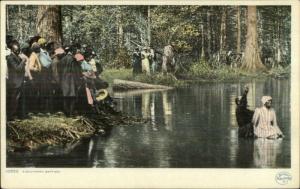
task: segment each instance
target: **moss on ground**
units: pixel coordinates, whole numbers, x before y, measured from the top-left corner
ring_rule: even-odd
[[[146,121],[135,117],[131,117],[123,115],[117,114],[106,114],[100,114],[91,115],[87,117],[85,116],[67,117],[62,114],[47,114],[31,115],[28,119],[9,121],[7,123],[7,145],[8,151],[23,150],[32,150],[37,148],[41,145],[63,145],[74,142],[86,137],[90,137],[95,134],[104,134],[108,131],[114,126],[128,126],[133,125],[136,123],[144,122]]]

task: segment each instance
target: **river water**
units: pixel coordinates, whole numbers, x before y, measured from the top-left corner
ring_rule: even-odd
[[[7,155],[7,167],[97,167],[144,168],[285,168],[290,167],[291,152],[290,147],[290,79],[268,79],[266,80],[254,80],[247,82],[227,82],[194,84],[186,88],[163,91],[133,91],[114,93],[117,98],[119,109],[131,115],[140,116],[150,121],[148,123],[123,127],[115,126],[107,137],[98,136],[85,140],[70,152],[66,153],[64,149],[54,151],[55,153],[46,150],[33,153],[16,153]],[[273,99],[273,106],[277,115],[278,124],[285,136],[283,140],[241,139],[237,137],[237,126],[235,114],[236,105],[234,99],[241,94],[245,84],[249,87],[248,99],[249,109],[253,109],[261,105],[260,99],[264,95],[271,95]]]

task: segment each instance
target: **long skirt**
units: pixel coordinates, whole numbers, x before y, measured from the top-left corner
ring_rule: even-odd
[[[256,137],[261,138],[276,138],[278,134],[279,135],[282,135],[282,133],[279,127],[277,126],[256,126],[258,127],[254,127],[254,133]]]
[[[146,74],[150,75],[150,66],[149,59],[146,58],[142,60],[142,72],[146,72]]]

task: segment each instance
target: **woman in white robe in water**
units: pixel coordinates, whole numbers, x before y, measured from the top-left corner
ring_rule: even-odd
[[[273,108],[271,108],[272,101],[272,97],[268,96],[263,96],[261,100],[263,105],[259,108],[256,108],[253,116],[252,121],[254,129],[254,135],[259,138],[268,138],[275,139],[280,137],[284,137],[280,129],[277,124],[276,116],[275,112]]]

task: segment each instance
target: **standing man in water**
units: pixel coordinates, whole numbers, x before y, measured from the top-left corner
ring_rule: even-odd
[[[253,127],[251,122],[254,112],[253,110],[249,110],[248,107],[247,95],[249,90],[250,89],[246,86],[244,90],[244,92],[242,96],[235,99],[236,105],[237,105],[236,112],[236,116],[237,122],[239,127],[238,132],[239,137],[248,138],[254,137],[253,136]]]
[[[280,129],[277,124],[277,121],[275,112],[273,108],[271,107],[272,103],[272,97],[270,96],[263,96],[261,100],[262,104],[261,108],[256,108],[253,116],[252,121],[254,129],[254,135],[259,138],[263,138],[274,139],[278,138],[283,137],[283,135]]]

